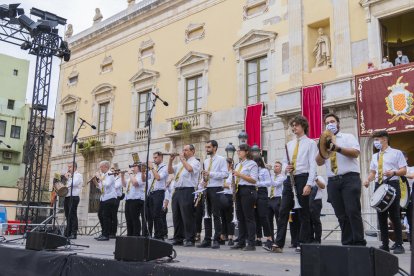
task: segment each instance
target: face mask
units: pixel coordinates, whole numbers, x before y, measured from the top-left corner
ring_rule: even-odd
[[[326,125],[326,130],[328,130],[334,134],[338,131],[337,125],[334,123],[328,123],[330,124]]]
[[[374,141],[374,146],[377,150],[381,150],[382,149],[382,145],[380,141]]]
[[[402,57],[402,55],[398,55],[398,57]]]
[[[387,59],[383,59],[383,62],[387,62]]]

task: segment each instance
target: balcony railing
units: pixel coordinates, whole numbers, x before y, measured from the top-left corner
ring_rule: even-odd
[[[94,140],[99,141],[102,147],[105,148],[110,148],[115,146],[115,141],[116,133],[110,132],[109,131],[100,134],[88,136],[80,138],[79,137],[79,142],[81,142],[83,143],[89,140]]]
[[[140,128],[136,130],[135,131],[135,140],[138,141],[142,141],[147,139],[148,137],[148,128]]]
[[[190,127],[191,134],[195,134],[204,132],[211,133],[211,123],[210,125],[211,117],[211,112],[206,111],[202,111],[193,114],[185,115],[171,118],[167,119],[169,127],[168,131],[165,135],[168,137],[176,137],[181,136],[184,130],[175,128],[174,125],[188,123]]]

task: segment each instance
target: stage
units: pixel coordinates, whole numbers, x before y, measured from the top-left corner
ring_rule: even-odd
[[[283,254],[270,253],[258,246],[254,252],[233,251],[227,246],[223,246],[219,249],[209,249],[187,248],[180,246],[173,247],[177,253],[177,258],[171,262],[166,262],[166,259],[144,263],[120,262],[114,260],[115,240],[97,242],[90,236],[78,236],[78,240],[73,241],[77,244],[89,245],[89,248],[72,246],[68,249],[60,249],[53,251],[33,251],[24,249],[22,242],[14,243],[0,243],[0,275],[81,275],[81,268],[89,270],[88,275],[112,275],[111,271],[117,271],[117,275],[130,275],[131,271],[155,275],[225,275],[300,275],[300,254],[295,253],[293,249],[285,248]],[[410,258],[411,252],[405,243],[406,254],[398,255],[399,261],[399,266],[410,272]],[[65,269],[65,273],[56,274],[62,265],[72,263],[74,268]],[[368,245],[375,247],[380,246],[378,241],[370,241]],[[325,245],[338,245],[338,242],[326,241]],[[43,258],[47,262],[37,261]],[[15,237],[8,236],[7,240]],[[45,274],[45,271],[52,273]]]

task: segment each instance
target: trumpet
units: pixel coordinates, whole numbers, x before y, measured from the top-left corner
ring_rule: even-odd
[[[100,180],[95,176],[93,176],[87,183],[87,184],[92,183],[96,184],[93,182],[97,182]]]
[[[168,155],[172,157],[175,157],[181,155],[178,153],[161,153],[162,156]]]
[[[138,166],[145,167],[146,169],[147,165],[146,163],[138,162],[139,163],[135,163],[131,165],[129,165],[129,168],[135,168],[133,167]]]
[[[115,170],[113,170],[115,171],[107,174],[110,175],[115,175],[113,176],[121,174],[128,173],[128,170],[122,170],[122,171],[119,169]]]

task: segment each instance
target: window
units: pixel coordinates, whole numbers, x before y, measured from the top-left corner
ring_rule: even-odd
[[[268,93],[268,60],[266,56],[259,58],[253,60],[247,61],[246,68],[246,101],[247,105],[254,104],[260,102],[266,102]]]
[[[10,170],[9,169],[9,166],[3,166],[3,170],[6,171]]]
[[[13,75],[16,76],[18,76],[18,70],[16,69],[13,70]]]
[[[21,126],[20,128],[20,126],[16,126],[12,125],[11,127],[11,131],[10,136],[11,138],[20,139]]]
[[[98,129],[98,133],[102,133],[106,132],[108,125],[108,120],[109,106],[109,102],[107,102],[99,105],[99,120]]]
[[[75,121],[75,112],[69,112],[71,113],[66,113],[66,118],[65,135],[65,143],[71,143],[73,138],[73,134]]]
[[[5,137],[6,132],[6,128],[7,122],[3,120],[0,120],[0,137]]]
[[[144,128],[147,117],[147,111],[149,110],[151,102],[150,93],[151,92],[148,91],[144,92],[138,93],[138,123],[137,128]]]
[[[202,77],[201,75],[195,77],[186,79],[186,114],[190,114],[195,113],[201,110],[201,101]]]
[[[8,100],[7,109],[9,109],[13,110],[14,108],[15,100],[8,99],[10,100]]]

